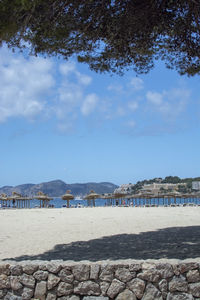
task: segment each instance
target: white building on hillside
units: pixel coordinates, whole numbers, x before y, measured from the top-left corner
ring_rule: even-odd
[[[130,184],[122,184],[121,186],[114,190],[114,194],[118,193],[131,194],[132,188],[132,186],[133,188],[135,184],[134,184],[128,183]]]
[[[151,184],[144,184],[144,186],[142,188],[142,192],[146,192],[149,191],[154,192],[158,192],[163,189],[168,190],[174,191],[178,190],[178,186],[180,185],[184,186],[187,184],[185,183],[180,183],[176,184],[168,183],[153,183]]]
[[[193,181],[192,184],[192,189],[196,190],[200,190],[200,181]]]

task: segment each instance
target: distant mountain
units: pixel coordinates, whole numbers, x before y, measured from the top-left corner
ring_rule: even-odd
[[[80,195],[82,196],[90,192],[90,190],[94,190],[95,192],[100,194],[105,193],[112,193],[118,186],[112,183],[106,182],[96,183],[92,182],[86,183],[82,183],[68,184],[60,180],[53,180],[55,181],[46,182],[38,184],[24,184],[13,187],[14,186],[5,186],[0,188],[0,194],[5,193],[9,195],[14,191],[19,193],[23,195],[31,196],[36,194],[39,190],[50,196],[54,197],[63,195],[67,190],[71,190],[72,194],[76,196],[76,195]]]

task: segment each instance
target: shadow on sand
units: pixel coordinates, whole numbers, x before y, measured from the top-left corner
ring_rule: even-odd
[[[86,260],[93,261],[106,260],[137,259],[141,260],[146,259],[158,259],[162,258],[175,259],[183,259],[200,257],[200,226],[191,226],[189,227],[177,227],[162,229],[155,231],[146,232],[138,234],[123,234],[113,235],[87,241],[79,241],[68,244],[58,244],[52,249],[38,255],[28,256],[30,255],[25,255],[13,258],[8,258],[4,260],[13,260],[17,261],[28,260],[70,260],[77,261]]]

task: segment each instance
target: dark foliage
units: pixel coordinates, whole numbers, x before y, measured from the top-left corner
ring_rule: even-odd
[[[4,42],[13,48],[18,47],[22,49],[29,44],[29,49],[32,54],[61,55],[66,59],[75,54],[80,62],[88,63],[91,69],[101,72],[122,72],[129,68],[139,73],[146,73],[153,67],[156,59],[163,59],[169,68],[174,68],[181,74],[195,75],[200,73],[200,0],[96,0],[77,0],[73,1],[51,0],[0,0],[0,43]]]

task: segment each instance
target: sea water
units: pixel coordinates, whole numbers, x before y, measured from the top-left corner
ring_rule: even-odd
[[[60,208],[66,206],[67,202],[66,200],[62,200],[61,198],[52,198],[54,199],[50,201],[49,204],[54,206],[56,208]],[[87,200],[80,200],[73,199],[75,200],[70,200],[70,206],[72,207],[76,207],[80,206],[83,207],[87,207]],[[36,207],[40,205],[40,201],[36,199],[34,199],[30,201],[30,207],[32,208]],[[98,206],[105,206],[106,202],[105,199],[96,199],[95,201],[95,205]]]
[[[158,206],[168,205],[168,199],[164,200],[164,204],[162,199],[152,199],[147,202],[146,199],[140,199],[140,206],[141,205],[149,204]],[[48,203],[56,208],[60,208],[66,206],[67,201],[60,198],[54,198]],[[200,203],[200,199],[183,199],[177,198],[176,200],[176,204],[182,205],[191,203],[199,205]],[[73,207],[88,207],[87,200],[79,200],[73,199],[75,200],[70,200],[70,206]],[[108,204],[106,199],[96,199],[95,201],[95,205],[96,207],[100,207],[107,206]],[[40,203],[40,201],[36,199],[30,201],[30,208],[39,207]],[[134,206],[139,205],[139,201],[138,198],[135,202],[135,199],[130,201],[131,206]],[[171,200],[170,198],[170,204],[175,204],[173,197]],[[121,203],[121,200],[118,202]],[[125,204],[126,206],[126,201]]]

